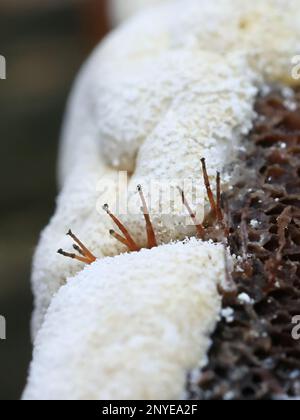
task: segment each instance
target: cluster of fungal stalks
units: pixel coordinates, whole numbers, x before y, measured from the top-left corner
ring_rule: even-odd
[[[232,311],[232,320],[222,319],[213,335],[208,364],[201,372],[199,384],[187,380],[188,397],[193,400],[243,399],[271,399],[277,395],[286,395],[290,397],[300,397],[300,342],[293,340],[291,333],[293,316],[300,314],[300,117],[300,91],[295,92],[296,109],[287,107],[285,98],[281,90],[274,89],[269,95],[258,97],[256,107],[259,117],[240,157],[240,165],[244,173],[232,190],[221,195],[221,180],[219,172],[216,178],[216,197],[214,197],[207,172],[205,159],[201,159],[204,182],[210,207],[210,211],[203,222],[199,223],[182,189],[178,188],[184,205],[195,225],[198,238],[202,240],[213,240],[229,246],[232,254],[239,256],[241,262],[232,273],[226,266],[228,290],[221,290],[223,297],[223,309]],[[110,234],[131,251],[140,251],[139,247],[123,223],[109,211],[109,207],[105,204],[104,209],[119,229],[121,234],[111,229]],[[80,255],[68,253],[59,249],[60,254],[90,264],[97,259],[70,230],[67,234],[75,241],[74,248]],[[143,192],[140,185],[138,191],[140,195],[147,231],[148,249],[158,245]]]
[[[205,218],[203,223],[199,223],[196,218],[196,214],[192,210],[186,198],[183,190],[179,187],[179,192],[181,193],[182,201],[195,225],[197,231],[197,235],[200,239],[205,240],[213,240],[223,242],[228,235],[228,231],[225,220],[224,214],[222,209],[221,190],[221,179],[220,172],[217,172],[216,181],[216,199],[214,196],[211,186],[206,166],[206,162],[204,158],[201,159],[203,177],[208,199],[209,201],[211,210]]]
[[[108,205],[106,204],[103,208],[111,218],[116,225],[120,230],[124,236],[122,236],[113,230],[110,230],[110,234],[117,240],[123,244],[126,245],[129,250],[133,252],[135,251],[139,251],[140,247],[136,243],[132,237],[128,230],[120,220],[110,212]],[[139,185],[137,188],[142,203],[142,207],[141,209],[143,213],[146,225],[147,237],[147,248],[152,249],[153,247],[157,247],[157,241],[153,226],[149,215],[149,211],[147,205],[143,192],[142,187]]]
[[[70,229],[67,234],[67,236],[69,236],[74,240],[75,244],[73,244],[73,246],[74,250],[78,252],[79,255],[78,255],[74,253],[65,252],[64,250],[60,249],[58,251],[59,254],[72,259],[75,259],[86,264],[91,264],[96,261],[96,258],[89,250],[74,234]]]
[[[223,241],[228,232],[222,208],[221,197],[221,180],[220,173],[217,171],[216,182],[216,197],[214,197],[210,183],[209,177],[207,171],[206,162],[203,157],[201,160],[204,182],[211,210],[206,217],[203,223],[199,223],[196,219],[196,215],[191,208],[182,189],[178,188],[182,198],[182,201],[195,225],[198,237],[202,240],[208,240]],[[114,230],[110,230],[110,235],[118,241],[127,247],[130,252],[137,252],[141,249],[136,242],[126,227],[110,210],[108,204],[104,204],[103,209],[108,215],[121,232],[121,234]],[[72,248],[79,254],[70,253],[61,249],[57,252],[66,257],[74,259],[86,264],[91,264],[97,259],[70,230],[67,235],[71,237],[75,243]],[[147,237],[147,248],[151,249],[158,246],[157,240],[142,187],[140,184],[137,188],[141,201],[142,205],[141,209],[145,220]]]

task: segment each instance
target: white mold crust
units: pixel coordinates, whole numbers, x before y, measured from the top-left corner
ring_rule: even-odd
[[[217,273],[213,264],[201,271],[194,249],[202,250],[205,245],[194,247],[189,261],[190,246],[167,245],[155,250],[109,259],[127,250],[108,235],[111,223],[107,216],[99,211],[99,203],[115,205],[118,170],[129,170],[129,191],[134,190],[137,184],[142,184],[146,192],[151,179],[162,180],[167,183],[185,179],[201,179],[200,158],[206,157],[210,177],[236,157],[241,138],[251,130],[254,113],[254,102],[258,89],[268,82],[283,82],[290,86],[296,82],[292,77],[292,57],[300,52],[300,0],[217,0],[173,0],[140,13],[109,35],[84,66],[77,80],[69,102],[62,138],[59,168],[60,193],[55,214],[43,233],[34,258],[32,280],[35,298],[33,329],[36,346],[30,381],[25,396],[29,398],[50,398],[61,395],[70,398],[98,398],[111,395],[120,384],[125,384],[123,397],[136,394],[144,359],[139,359],[133,382],[130,377],[132,359],[121,359],[125,377],[121,377],[118,351],[111,361],[114,381],[108,381],[105,363],[124,327],[128,334],[143,325],[141,345],[145,352],[144,357],[149,361],[154,352],[157,364],[166,375],[161,377],[162,382],[152,375],[149,389],[142,384],[142,397],[155,396],[160,391],[167,397],[177,397],[183,386],[184,373],[204,357],[207,347],[182,327],[191,324],[195,327],[204,328],[202,338],[212,330],[217,320],[215,311],[201,312],[201,306],[215,282],[210,283],[210,269],[215,280],[225,274],[220,265],[216,265]],[[100,260],[76,276],[84,267],[56,254],[57,248],[67,248],[71,243],[63,236],[70,227]],[[119,299],[134,303],[137,292],[144,303],[152,329],[147,330],[141,310],[130,326],[122,323],[122,309],[111,305],[114,292]],[[180,229],[173,223],[151,214],[159,244],[180,240],[195,233],[190,228]],[[185,359],[169,364],[168,339],[156,353],[152,349],[161,344],[154,334],[161,334],[160,322],[166,318],[179,333],[170,360],[178,353]],[[144,218],[136,216],[136,206],[130,206],[124,221],[139,244],[145,244]],[[164,287],[164,279],[168,280],[171,299],[162,294],[160,304],[161,312],[154,313],[151,306],[153,294]],[[178,292],[183,280],[186,306],[182,306],[182,319],[173,320],[173,300],[181,305],[182,301]],[[151,270],[146,268],[148,259],[152,261]],[[199,284],[199,293],[194,296],[195,286]],[[177,258],[168,258],[179,249]],[[105,392],[100,387],[105,383],[109,384]],[[81,322],[75,316],[79,307]],[[199,207],[206,205],[203,196]],[[75,277],[66,285],[66,278]],[[116,333],[111,331],[115,321]],[[215,294],[211,301],[218,301]],[[213,255],[218,254],[216,246]]]
[[[217,291],[217,284],[224,282],[224,246],[192,240],[185,243],[169,244],[150,250],[99,260],[76,276],[68,280],[67,285],[63,286],[53,300],[46,315],[45,321],[36,339],[34,356],[24,399],[40,400],[129,399],[180,399],[183,395],[187,372],[205,364],[207,351],[210,345],[210,336],[218,320],[221,303],[221,299]]]

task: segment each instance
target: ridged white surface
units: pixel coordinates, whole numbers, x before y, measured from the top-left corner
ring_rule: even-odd
[[[55,250],[69,246],[63,235],[71,227],[98,257],[118,254],[123,248],[110,238],[109,231],[111,225],[106,215],[98,213],[100,204],[108,203],[113,207],[115,199],[114,186],[102,197],[96,187],[107,190],[107,177],[115,177],[117,169],[128,170],[133,174],[129,177],[129,190],[133,191],[140,182],[147,196],[150,180],[181,185],[184,180],[198,180],[199,190],[203,187],[200,165],[200,157],[206,157],[210,174],[214,176],[217,169],[221,170],[236,154],[240,138],[250,130],[253,117],[253,103],[256,93],[253,73],[247,68],[244,58],[234,54],[225,59],[219,55],[195,49],[168,51],[156,57],[142,58],[132,63],[125,61],[120,72],[120,64],[106,57],[107,44],[96,52],[81,74],[70,103],[68,116],[64,131],[60,169],[62,189],[55,215],[44,232],[34,260],[33,281],[36,298],[36,310],[32,328],[37,332],[53,293],[64,283],[66,276],[74,274],[80,269],[80,265],[56,255]],[[158,215],[152,217],[159,242],[164,243],[192,234],[194,230],[177,228],[175,217],[163,219]],[[129,214],[121,217],[137,241],[145,244],[144,218],[133,216],[140,210],[136,200],[130,200]],[[180,204],[180,194],[175,197],[175,208]],[[199,210],[205,203],[198,202]],[[162,200],[168,202],[169,196]],[[158,209],[158,202],[153,206]]]
[[[224,281],[224,248],[220,245],[199,242],[194,239],[187,243],[179,243],[121,256],[99,260],[66,283],[53,299],[35,344],[34,357],[24,399],[42,400],[123,399],[133,400],[144,399],[178,399],[183,397],[187,371],[203,366],[210,343],[210,336],[218,319],[221,300],[216,288],[217,284]]]
[[[45,314],[53,297],[57,292],[55,307],[59,310],[60,294],[72,293],[72,283],[60,291],[67,278],[81,271],[82,266],[55,254],[58,248],[69,248],[70,242],[63,236],[70,227],[84,241],[99,258],[116,255],[124,251],[123,247],[111,239],[108,232],[111,226],[107,216],[98,212],[96,207],[107,202],[113,207],[115,199],[115,179],[118,169],[130,171],[129,189],[133,190],[141,182],[146,192],[151,179],[162,180],[167,183],[200,178],[200,157],[206,157],[211,176],[235,158],[240,140],[251,128],[254,115],[253,106],[258,87],[266,81],[281,81],[291,84],[291,57],[299,52],[300,28],[300,8],[298,0],[220,0],[212,2],[201,0],[175,0],[140,14],[111,34],[95,52],[82,70],[70,99],[63,135],[59,171],[61,190],[55,215],[43,233],[34,259],[33,270],[33,286],[35,297],[35,312],[33,320],[33,333],[35,337],[43,323]],[[164,219],[153,215],[153,222],[160,244],[195,233],[191,228],[178,227],[174,217]],[[130,204],[128,216],[122,218],[139,244],[145,244],[145,230],[142,215],[136,216],[137,204]],[[38,348],[48,344],[47,325],[60,321],[51,308],[38,342],[33,371],[38,372],[41,367]],[[83,344],[89,364],[101,363],[92,345]],[[86,273],[93,272],[96,279],[102,263],[101,261],[79,275],[83,285]],[[145,272],[145,280],[161,275],[161,265],[158,260],[151,273]],[[180,267],[172,264],[174,283],[182,280]],[[62,351],[61,360],[65,360],[64,341],[58,341],[57,353]],[[84,395],[87,382],[84,372],[75,379],[82,383]],[[83,314],[88,320],[90,307],[82,301]],[[162,247],[158,258],[163,260],[166,248]],[[109,339],[111,328],[107,323],[106,333]],[[131,261],[131,255],[123,255],[123,260]],[[205,204],[203,198],[198,203],[199,208]],[[136,292],[140,294],[139,285],[136,281]],[[82,293],[88,302],[89,294]],[[135,257],[142,260],[142,253]],[[184,323],[190,323],[187,316]]]

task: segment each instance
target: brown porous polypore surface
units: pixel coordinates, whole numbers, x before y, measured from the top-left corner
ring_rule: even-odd
[[[235,184],[231,190],[223,195],[230,228],[229,243],[232,254],[237,256],[237,263],[232,278],[235,291],[228,293],[224,293],[222,317],[212,338],[212,345],[208,357],[208,363],[195,383],[195,375],[188,383],[188,395],[190,399],[219,400],[257,400],[289,397],[294,398],[300,397],[300,341],[293,338],[292,331],[294,327],[293,318],[300,314],[300,91],[292,91],[286,88],[271,86],[268,91],[260,94],[256,102],[257,117],[252,132],[244,142],[238,161],[233,169]]]

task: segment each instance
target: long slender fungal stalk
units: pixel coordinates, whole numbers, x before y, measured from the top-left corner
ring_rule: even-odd
[[[206,165],[206,161],[205,158],[202,158],[201,161],[202,165],[202,169],[204,181],[205,186],[212,211],[215,217],[217,217],[217,207],[214,196],[212,192],[209,178]]]
[[[219,223],[222,223],[224,219],[223,210],[222,212],[221,194],[221,175],[219,171],[217,172],[216,183],[217,199],[216,210],[217,214],[217,219]]]
[[[56,252],[59,254],[65,257],[78,260],[79,261],[86,264],[91,264],[90,260],[88,258],[79,256],[74,253],[70,253],[66,252],[61,249],[60,249]]]
[[[104,204],[103,208],[120,230],[123,234],[127,242],[126,243],[130,251],[138,251],[139,249],[138,245],[136,243],[130,234],[128,230],[124,225],[109,209],[109,208],[108,204]],[[120,242],[124,243],[123,241]]]
[[[139,184],[137,188],[142,202],[142,210],[146,223],[147,236],[149,249],[156,247],[157,247],[157,242],[153,226],[150,218],[149,213],[148,207],[143,193],[142,186],[140,185]]]
[[[202,239],[204,238],[206,233],[205,230],[204,226],[196,220],[196,215],[192,210],[185,196],[185,194],[183,190],[179,187],[178,188],[178,189],[181,195],[183,204],[186,208],[191,218],[194,223],[199,237]]]

